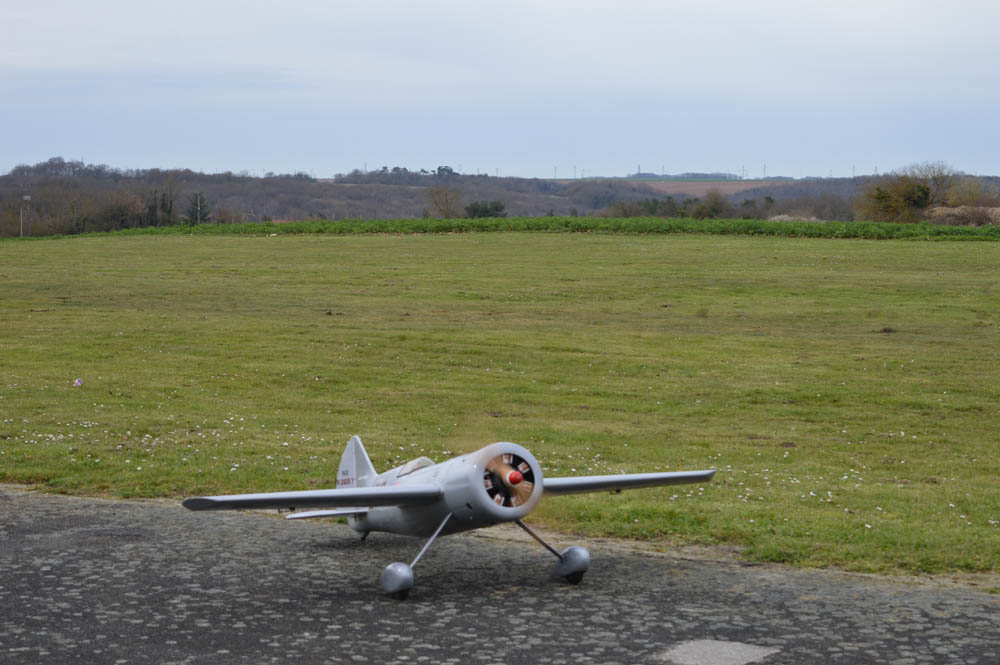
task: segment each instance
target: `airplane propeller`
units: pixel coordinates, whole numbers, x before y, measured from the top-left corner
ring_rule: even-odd
[[[509,507],[516,507],[528,502],[534,489],[534,473],[529,463],[518,455],[511,453],[504,453],[489,460],[483,478],[483,484],[490,498],[498,505]]]

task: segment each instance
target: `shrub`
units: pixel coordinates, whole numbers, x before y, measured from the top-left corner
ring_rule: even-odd
[[[465,207],[466,216],[470,218],[501,218],[507,216],[504,203],[498,200],[492,201],[476,201]]]
[[[866,188],[856,205],[860,218],[878,221],[909,222],[917,221],[923,216],[931,201],[931,188],[926,184],[913,177],[906,175],[893,175],[880,182],[873,183]]]
[[[713,219],[733,216],[733,206],[725,196],[717,189],[710,189],[703,198],[696,202],[691,209],[691,215],[697,219]]]

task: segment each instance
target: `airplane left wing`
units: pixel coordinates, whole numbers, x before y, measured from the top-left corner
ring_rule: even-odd
[[[442,496],[442,489],[437,484],[384,487],[373,487],[315,490],[199,497],[189,498],[182,502],[185,508],[196,510],[321,507],[398,506],[433,503]]]
[[[544,495],[557,495],[611,490],[609,491],[667,485],[707,482],[716,472],[715,468],[710,470],[613,475],[548,478],[543,479]]]

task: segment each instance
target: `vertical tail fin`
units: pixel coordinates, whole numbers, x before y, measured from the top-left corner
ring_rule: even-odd
[[[377,474],[365,450],[360,438],[356,435],[351,437],[345,449],[340,462],[337,479],[337,488],[367,487],[374,484]]]

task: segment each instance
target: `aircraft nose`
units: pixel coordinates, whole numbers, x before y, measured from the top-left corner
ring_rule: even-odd
[[[516,485],[522,482],[523,478],[522,473],[516,470],[513,470],[508,473],[507,480],[507,485]]]

